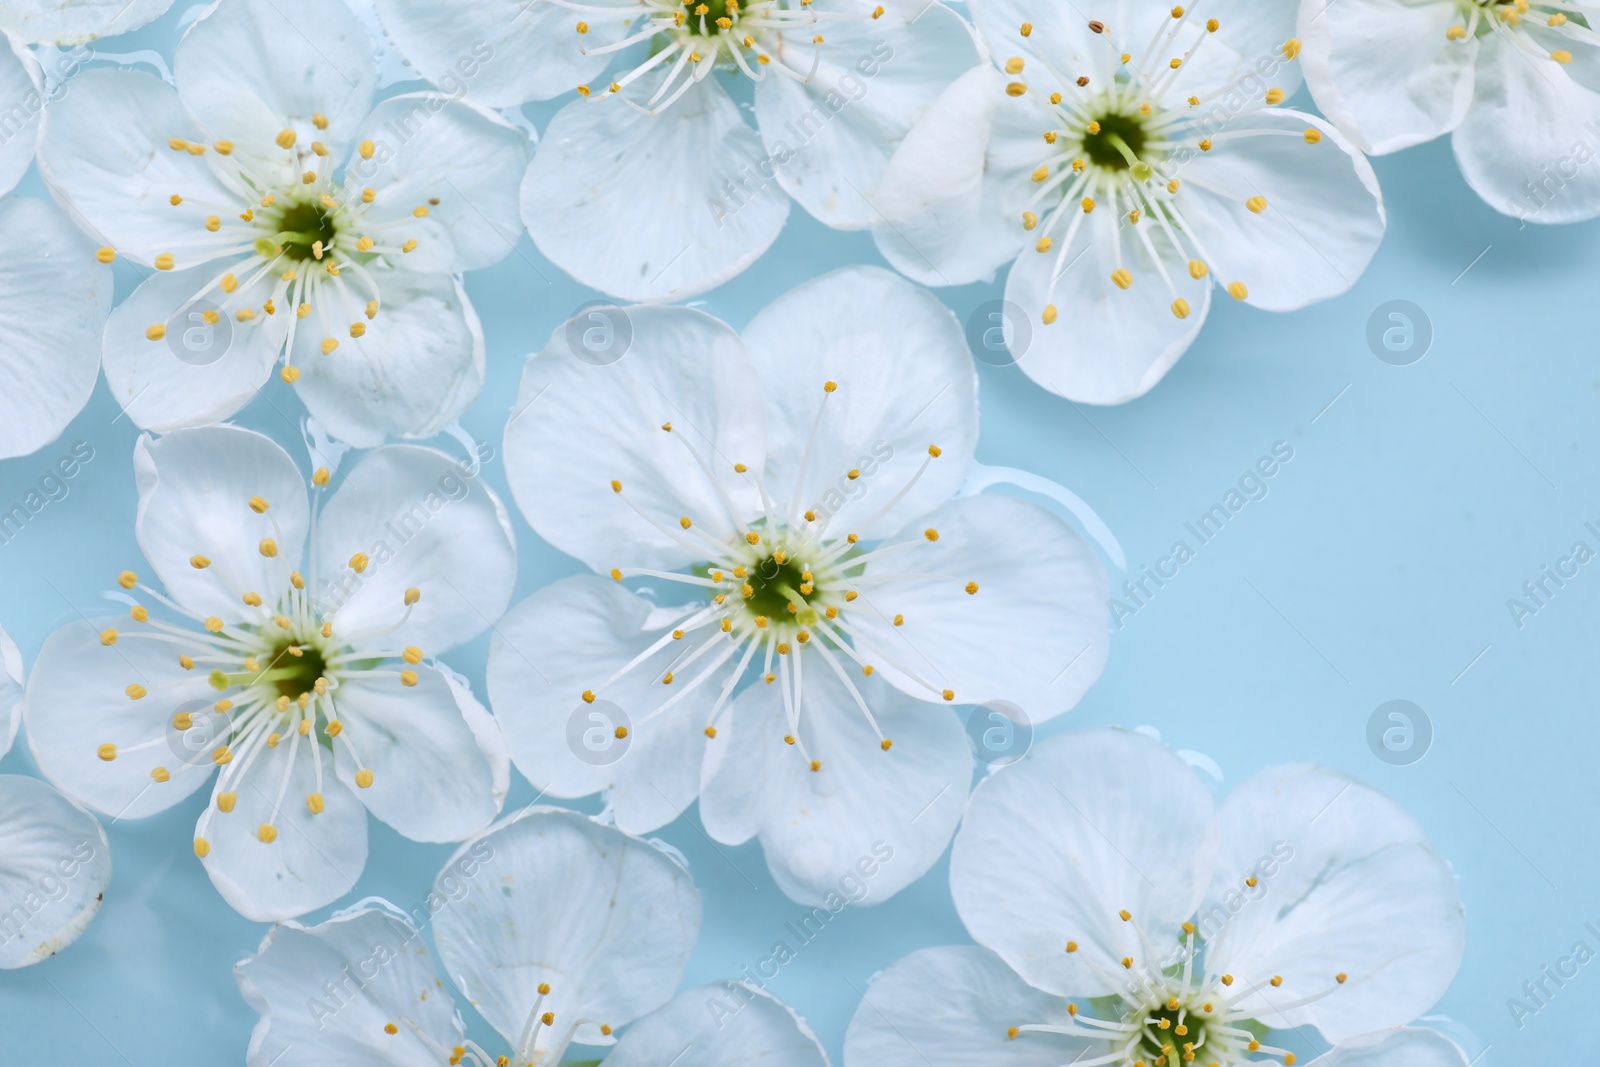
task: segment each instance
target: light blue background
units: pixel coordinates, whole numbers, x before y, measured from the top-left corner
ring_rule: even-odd
[[[1592,1042],[1600,963],[1590,964],[1519,1030],[1505,1002],[1570,948],[1600,916],[1594,697],[1600,561],[1590,564],[1519,630],[1505,602],[1580,539],[1600,548],[1583,523],[1599,519],[1600,373],[1595,364],[1596,224],[1527,228],[1484,207],[1459,179],[1447,142],[1377,160],[1391,227],[1371,268],[1346,297],[1281,316],[1219,300],[1198,342],[1150,396],[1116,409],[1083,408],[1042,392],[1014,368],[982,367],[982,461],[1037,471],[1077,491],[1111,525],[1133,569],[1162,557],[1185,528],[1279,440],[1295,449],[1264,499],[1250,504],[1114,636],[1108,669],[1077,710],[1049,729],[1151,724],[1174,746],[1208,753],[1232,785],[1266,764],[1311,759],[1344,769],[1391,793],[1417,817],[1458,873],[1468,918],[1466,960],[1439,1008],[1490,1045],[1484,1063],[1600,1063]],[[8,1063],[203,1064],[240,1062],[255,1016],[236,993],[230,966],[255,950],[266,928],[240,919],[217,897],[189,846],[205,790],[163,816],[109,826],[115,873],[101,914],[70,950],[32,969],[0,973],[0,1059]],[[103,387],[61,440],[33,456],[0,463],[0,510],[10,508],[75,440],[91,444],[96,457],[0,555],[0,618],[30,662],[52,628],[98,609],[118,570],[143,566],[132,535],[136,499],[129,461],[136,432]],[[784,968],[769,988],[806,1016],[838,1064],[844,1029],[871,975],[918,946],[966,942],[941,864],[886,906],[848,909]],[[462,424],[497,450],[524,356],[592,294],[567,278],[523,240],[501,265],[466,277],[489,344],[488,384]],[[689,815],[660,834],[690,858],[708,918],[685,984],[732,976],[766,956],[801,910],[774,889],[757,846],[714,850]],[[749,272],[705,297],[705,308],[739,328],[770,299],[828,268],[879,260],[867,235],[829,232],[796,208],[784,236]],[[420,902],[450,849],[409,843],[373,820],[371,861],[349,901],[374,893],[408,907]],[[1393,697],[1416,701],[1433,721],[1433,749],[1413,766],[1389,767],[1369,752],[1364,733],[1370,712]],[[1364,340],[1369,314],[1392,298],[1420,304],[1436,334],[1426,359],[1405,368],[1379,362]],[[517,514],[518,598],[580,567],[544,544]],[[276,380],[238,420],[295,447],[300,406]],[[141,33],[101,44],[105,53],[153,47],[170,57],[178,11]],[[486,639],[445,656],[481,693]],[[961,318],[1000,292],[997,283],[941,293]],[[0,772],[34,773],[21,737]],[[473,1035],[495,1053],[501,1044],[467,1008]],[[534,790],[517,777],[507,811],[531,801]],[[485,477],[509,504],[498,454]],[[119,264],[119,297],[138,279]],[[21,192],[43,195],[32,175]]]

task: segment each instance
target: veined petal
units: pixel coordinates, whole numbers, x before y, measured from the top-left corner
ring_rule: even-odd
[[[617,98],[577,100],[557,113],[544,133],[521,188],[522,217],[538,250],[577,280],[620,299],[681,301],[740,274],[774,242],[788,217],[789,199],[772,178],[774,163],[730,96],[713,77],[707,77],[672,105],[652,116]]]
[[[369,216],[378,221],[411,215],[418,206],[426,206],[428,215],[413,222],[410,232],[420,233],[418,255],[431,255],[430,246],[439,245],[445,273],[479,269],[496,264],[513,249],[522,232],[517,194],[531,154],[526,135],[494,113],[436,92],[423,92],[388,98],[377,105],[356,134],[357,141],[373,141],[373,160],[350,163],[359,182],[377,194]],[[466,14],[458,9],[452,17],[458,20]]]
[[[1026,243],[1020,220],[1034,189],[1027,177],[1039,164],[1038,134],[1052,125],[1048,112],[1032,97],[1007,97],[1003,78],[987,62],[965,73],[945,89],[908,132],[886,168],[872,203],[878,214],[873,226],[874,239],[882,255],[898,270],[924,285],[947,286],[980,281],[1020,254]]]
[[[95,67],[72,77],[69,91],[49,103],[43,114],[38,150],[39,174],[62,204],[87,232],[98,236],[118,253],[149,267],[164,252],[181,269],[229,254],[237,242],[224,234],[209,235],[170,203],[172,196],[208,203],[233,203],[236,197],[220,183],[203,158],[169,146],[169,140],[204,145],[207,131],[185,109],[176,91],[151,74]]]
[[[975,946],[922,948],[895,962],[870,984],[849,1025],[844,1044],[844,1067],[966,1067],[979,1063],[996,1067],[1055,1067],[1106,1052],[1106,1044],[1057,1034],[1029,1033],[1008,1037],[1008,1027],[1026,1024],[1070,1025],[1066,1000],[1034,989],[988,949]]]
[[[252,763],[230,778],[219,778],[212,802],[199,819],[195,829],[196,849],[211,881],[229,905],[250,921],[271,922],[297,916],[334,902],[354,885],[365,867],[368,845],[367,816],[365,807],[333,773],[332,758],[323,750],[319,769],[313,748],[320,740],[290,732],[275,746],[262,748]],[[231,808],[222,811],[215,795],[225,791],[234,794]],[[251,758],[246,743],[241,741],[237,761]],[[314,814],[308,800],[314,793],[321,799]]]
[[[1121,993],[1103,977],[1124,972],[1123,958],[1154,966],[1140,933],[1153,945],[1174,944],[1181,924],[1193,914],[1212,875],[1217,849],[1215,806],[1205,785],[1169,748],[1141,734],[1103,729],[1054,736],[1035,745],[1029,755],[992,775],[975,789],[951,855],[951,889],[957,909],[975,940],[996,952],[1033,987],[1060,995],[1095,996]]]
[[[336,437],[359,447],[375,447],[388,436],[430,437],[452,423],[480,394],[485,374],[485,351],[480,323],[461,283],[447,274],[378,270],[371,273],[381,292],[380,307],[370,323],[359,298],[353,294],[299,324],[292,357],[302,374],[296,386],[307,408]],[[330,339],[338,344],[335,350],[323,352]]]
[[[1571,166],[1572,176],[1564,173],[1570,163],[1593,158],[1600,119],[1600,86],[1583,84],[1566,74],[1563,65],[1529,55],[1510,32],[1490,34],[1481,41],[1473,105],[1453,136],[1452,144],[1461,173],[1473,190],[1497,211],[1530,221],[1555,224],[1585,220],[1600,215],[1600,168],[1583,165]],[[1563,40],[1562,45],[1591,66],[1596,62],[1594,45]],[[1560,168],[1560,178],[1551,181],[1546,174]]]
[[[1386,227],[1386,213],[1372,166],[1329,123],[1296,111],[1269,109],[1239,117],[1217,137],[1214,149],[1191,158],[1181,169],[1185,195],[1177,199],[1197,243],[1214,259],[1208,265],[1219,284],[1246,283],[1248,303],[1268,310],[1289,311],[1342,293],[1355,284],[1376,251]],[[1317,143],[1307,143],[1307,130],[1318,131]]]
[[[233,139],[251,156],[272,157],[274,139],[285,128],[326,143],[333,159],[341,158],[354,130],[369,112],[377,79],[376,43],[346,5],[304,0],[277,0],[265,5],[246,0],[218,0],[188,29],[174,53],[174,73],[183,102],[216,136]]]
[[[607,53],[584,55],[584,50],[605,46],[621,38],[638,9],[621,5],[607,12],[584,10],[581,14],[564,5],[541,0],[490,0],[459,7],[442,6],[430,0],[378,0],[376,6],[384,29],[409,63],[424,77],[447,92],[460,93],[491,107],[511,107],[533,100],[547,100],[567,92],[599,75],[613,58]],[[580,21],[588,28],[581,36],[576,30]]]
[[[218,426],[172,432],[158,439],[143,435],[135,446],[134,463],[140,498],[135,530],[141,548],[170,596],[198,617],[216,616],[227,622],[256,621],[260,616],[241,599],[249,591],[266,596],[277,592],[300,561],[309,524],[305,485],[299,471],[283,448],[262,434],[232,426]],[[277,553],[269,557],[261,552],[261,540],[272,537]],[[251,506],[252,497],[267,501],[269,509],[258,514]]]
[[[741,843],[752,822],[777,886],[794,901],[837,915],[847,904],[880,904],[923,875],[944,852],[960,816],[973,766],[959,719],[947,709],[928,709],[851,668],[853,684],[893,747],[886,749],[842,681],[819,654],[807,648],[791,654],[806,658],[797,735],[805,754],[783,741],[790,730],[779,685],[753,685],[735,700],[732,718],[712,742],[716,770],[701,796],[701,816],[710,835],[729,843]]]
[[[602,1044],[601,1024],[617,1029],[667,1002],[681,978],[700,926],[700,900],[690,875],[656,847],[575,812],[531,807],[463,846],[441,873],[434,890],[453,902],[434,917],[434,937],[446,972],[469,994],[482,1016],[516,1049],[539,1014],[549,1010],[555,1021],[540,1027],[532,1049],[518,1049],[520,1055],[538,1062],[557,1062],[568,1041]],[[549,995],[539,994],[540,983],[549,983]]]
[[[1223,926],[1210,940],[1212,965],[1250,976],[1258,986],[1263,976],[1283,978],[1270,997],[1253,992],[1234,999],[1231,1006],[1278,1030],[1309,1024],[1335,1045],[1383,1027],[1406,1024],[1432,1007],[1453,979],[1464,952],[1463,915],[1455,878],[1448,865],[1430,847],[1420,826],[1389,797],[1334,770],[1306,765],[1267,768],[1238,785],[1220,809],[1221,842],[1214,876],[1196,925]],[[1303,1006],[1276,1011],[1274,1004],[1294,1003],[1327,994]]]
[[[16,186],[33,160],[38,135],[40,114],[45,105],[39,63],[17,39],[8,36],[5,41],[6,47],[0,49],[0,98],[14,103],[0,131],[0,193],[8,192]],[[0,11],[0,29],[5,21],[5,14]]]
[[[755,87],[755,113],[767,154],[778,162],[777,182],[811,214],[836,229],[863,229],[875,221],[871,198],[896,147],[914,122],[947,85],[981,59],[970,30],[960,16],[943,4],[893,0],[877,18],[848,17],[868,10],[864,3],[840,18],[776,33],[772,61],[811,75],[806,81],[770,74]],[[812,43],[819,27],[826,29],[826,47]]]
[[[177,712],[206,708],[217,698],[202,668],[186,671],[179,664],[180,653],[202,651],[198,640],[190,650],[141,635],[150,632],[123,619],[107,618],[70,623],[47,636],[29,677],[24,711],[29,751],[42,773],[75,801],[114,818],[139,818],[159,812],[181,801],[203,785],[213,768],[209,751],[190,742],[188,731],[173,725]],[[130,686],[139,686],[145,695],[132,699]],[[115,639],[109,646],[104,638],[109,630]]]
[[[0,458],[29,454],[57,438],[88,401],[98,375],[98,342],[112,299],[111,269],[95,262],[93,246],[55,206],[33,198],[8,197],[0,201],[0,245],[11,251],[0,265],[0,364],[7,384],[0,396]]]
[[[19,41],[30,43],[71,44],[128,33],[158,18],[169,9],[174,0],[73,0],[69,3],[58,0],[8,0],[0,9],[0,30]]]
[[[1076,402],[1116,405],[1141,396],[1154,387],[1194,341],[1208,314],[1212,288],[1209,279],[1193,280],[1186,266],[1186,255],[1151,218],[1141,222],[1165,270],[1165,277],[1137,235],[1124,231],[1116,203],[1096,208],[1068,243],[1057,237],[1056,247],[1042,255],[1031,247],[1020,254],[1008,277],[1005,296],[1022,309],[1033,325],[1029,346],[1016,355],[1020,369],[1044,388]],[[1113,280],[1113,272],[1126,269],[1132,278],[1126,291]],[[1173,306],[1182,299],[1185,315],[1179,316]]]
[[[1036,505],[998,493],[953,499],[912,524],[892,542],[927,538],[930,530],[937,540],[867,563],[861,577],[863,609],[852,613],[859,652],[902,692],[936,702],[947,689],[957,704],[978,704],[1000,699],[1017,704],[1035,724],[1073,708],[1102,671],[1110,648],[1107,620],[1108,579],[1094,552],[1067,522]]]
[[[319,515],[318,609],[332,620],[336,632],[360,648],[418,646],[430,656],[472,639],[499,618],[510,599],[516,571],[515,543],[504,507],[467,462],[421,446],[393,445],[372,451],[352,469]],[[358,572],[355,563],[358,552],[368,557]],[[409,588],[421,594],[415,604],[409,604]]]
[[[0,928],[0,969],[14,969],[37,963],[69,946],[81,935],[97,912],[111,877],[111,858],[106,834],[94,818],[44,782],[28,777],[0,774],[0,898],[9,904]]]
[[[1302,60],[1306,81],[1319,109],[1359,148],[1373,154],[1384,154],[1430,140],[1454,129],[1466,115],[1474,94],[1474,70],[1479,51],[1477,36],[1454,41],[1446,36],[1448,29],[1466,21],[1460,6],[1451,0],[1355,0],[1327,5],[1318,0],[1302,0],[1299,32],[1303,41]]]
[[[659,1067],[689,1048],[693,1048],[695,1067],[745,1067],[754,1063],[767,1067],[829,1067],[829,1060],[812,1030],[787,1006],[768,993],[744,981],[731,981],[687,990],[628,1029],[605,1059],[611,1067]]]
[[[600,571],[619,566],[680,567],[707,558],[693,534],[669,535],[684,517],[722,543],[732,540],[742,523],[762,513],[755,481],[766,458],[762,384],[741,340],[728,326],[696,309],[646,307],[597,309],[556,329],[546,347],[526,364],[505,437],[507,479],[525,517],[542,538]],[[585,345],[585,330],[610,329],[609,348],[596,359]],[[737,513],[730,516],[724,494]]]
[[[485,828],[499,814],[509,783],[509,756],[498,728],[466,688],[457,686],[436,667],[417,665],[418,685],[406,688],[395,677],[347,678],[334,694],[334,703],[351,745],[336,745],[334,755],[339,777],[370,812],[412,841],[458,841]],[[364,769],[374,772],[370,788],[357,788],[357,773]]]
[[[660,681],[689,645],[700,645],[712,631],[703,629],[680,642],[670,641],[612,684],[605,684],[612,675],[669,634],[671,623],[651,625],[651,604],[611,580],[581,574],[546,586],[509,611],[490,640],[487,671],[488,695],[520,771],[538,788],[556,797],[573,798],[606,791],[619,828],[631,833],[648,833],[676,819],[697,796],[708,714],[732,665],[657,717],[648,718],[679,691]],[[678,684],[678,689],[703,667],[697,667]],[[596,695],[592,705],[582,698],[585,691]],[[622,739],[614,735],[619,724],[627,731]]]
[[[310,928],[291,921],[272,927],[255,955],[236,963],[233,971],[244,999],[261,1016],[252,1032],[246,1063],[256,1067],[437,1067],[465,1034],[448,992],[439,986],[431,958],[413,925],[394,906],[380,900],[377,906],[344,912]],[[339,982],[337,999],[323,990],[323,981]],[[361,976],[355,981],[341,981],[346,974]]]
[[[878,267],[848,267],[810,281],[776,299],[756,316],[742,335],[765,385],[769,456],[765,470],[769,492],[796,512],[809,508],[840,537],[848,530],[868,539],[881,537],[951,498],[964,480],[978,437],[977,377],[962,329],[954,316],[933,295]],[[915,479],[909,493],[885,512],[893,497]],[[930,463],[929,445],[938,446],[942,455]],[[810,445],[803,481],[799,466]],[[881,515],[869,528],[860,524]]]

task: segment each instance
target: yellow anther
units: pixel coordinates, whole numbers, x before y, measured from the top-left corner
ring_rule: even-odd
[[[1190,306],[1186,300],[1182,298],[1178,298],[1173,301],[1171,305],[1171,309],[1174,315],[1180,319],[1184,319],[1188,317],[1191,310]]]
[[[258,548],[259,552],[263,557],[274,558],[278,555],[278,547],[274,539],[270,538],[264,538],[259,543]]]
[[[419,682],[419,677],[416,671],[409,670],[402,670],[400,676],[401,684],[407,687],[415,687]]]
[[[203,859],[209,854],[210,848],[209,842],[204,837],[196,837],[194,840],[194,852],[197,857]]]
[[[360,788],[368,788],[373,784],[374,776],[372,769],[363,769],[358,771],[355,777],[356,783]]]
[[[1235,281],[1228,284],[1227,290],[1232,297],[1239,301],[1244,301],[1248,296],[1248,287],[1241,281]]]
[[[414,239],[409,239],[401,247],[402,253],[409,253],[418,247],[418,242]]]
[[[1191,278],[1198,280],[1204,277],[1208,274],[1208,267],[1203,261],[1196,259],[1191,259],[1188,263],[1188,270]]]
[[[299,368],[292,365],[286,365],[280,371],[280,378],[287,384],[293,385],[299,380],[301,373]]]
[[[154,324],[147,328],[145,335],[149,341],[158,341],[163,339],[166,334],[166,328],[164,324]]]
[[[207,557],[197,554],[190,557],[189,561],[192,567],[196,569],[204,569],[210,566],[211,561]]]
[[[188,712],[178,712],[173,717],[171,721],[172,727],[179,731],[186,731],[192,727],[193,723],[192,713]]]
[[[110,762],[115,760],[117,756],[117,746],[113,743],[105,743],[98,746],[97,751],[98,758],[106,762]]]
[[[324,733],[331,738],[339,736],[343,730],[342,721],[335,720],[326,723]]]
[[[224,791],[217,794],[215,798],[216,807],[221,812],[226,813],[230,813],[236,808],[237,796],[236,792],[230,791]]]
[[[1198,146],[1201,151],[1206,152],[1210,151],[1212,146],[1212,142],[1209,138],[1198,141]]]
[[[1111,281],[1121,290],[1127,290],[1131,285],[1133,278],[1130,272],[1125,268],[1119,268],[1111,274]]]
[[[1257,195],[1250,198],[1245,202],[1248,209],[1253,213],[1260,214],[1265,211],[1267,207],[1267,200],[1262,196]]]
[[[115,250],[108,246],[103,246],[96,250],[96,260],[102,264],[110,264],[115,260],[116,256]]]
[[[1284,91],[1279,88],[1274,87],[1267,90],[1264,98],[1266,103],[1270,105],[1276,105],[1282,102],[1285,97]]]
[[[348,565],[357,573],[364,573],[370,561],[366,553],[358,551],[349,558]]]
[[[1081,202],[1082,211],[1086,214],[1092,212],[1096,205],[1094,199],[1085,196]]]
[[[420,588],[412,587],[406,590],[404,596],[404,603],[408,606],[414,606],[420,599]]]
[[[1032,173],[1031,178],[1034,183],[1041,183],[1047,180],[1050,172],[1048,165],[1041,165]]]
[[[1571,52],[1566,50],[1555,50],[1550,53],[1550,57],[1557,62],[1561,64],[1570,64],[1573,58]]]
[[[1170,69],[1178,69],[1182,66],[1183,60],[1180,58],[1174,57],[1169,62]]]
[[[128,697],[133,700],[138,700],[147,695],[147,689],[143,686],[137,683],[131,683],[126,687],[125,692]]]
[[[1057,321],[1058,315],[1058,310],[1055,304],[1048,304],[1041,315],[1041,319],[1044,325],[1052,325]]]
[[[205,619],[204,626],[207,631],[213,633],[220,633],[224,627],[223,621],[220,617],[214,616],[210,616]]]
[[[1292,60],[1299,56],[1301,49],[1301,41],[1297,38],[1290,38],[1284,44],[1282,48],[1282,53],[1285,58]]]
[[[277,136],[275,141],[280,148],[287,149],[292,148],[296,141],[296,133],[291,129],[284,128]]]
[[[422,650],[416,646],[407,646],[402,653],[402,659],[409,664],[416,664],[420,663],[424,655]]]
[[[277,839],[278,833],[275,827],[266,823],[262,823],[258,829],[257,834],[258,839],[265,844],[271,844]]]
[[[231,748],[224,744],[213,751],[212,756],[214,764],[219,765],[225,765],[232,761],[233,755]]]
[[[1314,128],[1306,128],[1303,133],[1303,137],[1306,143],[1312,145],[1319,144],[1323,137],[1322,132]]]
[[[192,670],[194,667],[194,661],[188,654],[180,654],[179,659],[180,666],[185,670]]]

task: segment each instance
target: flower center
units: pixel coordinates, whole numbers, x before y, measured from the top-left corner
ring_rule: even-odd
[[[282,245],[283,254],[286,258],[303,261],[319,258],[322,250],[333,248],[338,232],[336,213],[316,202],[297,202],[285,208],[278,220],[278,238]]]
[[[1084,126],[1081,138],[1082,152],[1092,164],[1105,169],[1127,171],[1139,161],[1150,138],[1142,120],[1134,116],[1115,112],[1104,113]]]

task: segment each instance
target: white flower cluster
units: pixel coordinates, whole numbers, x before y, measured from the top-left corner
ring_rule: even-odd
[[[160,76],[85,50],[63,79],[40,63],[41,48],[123,34],[164,16],[171,0],[5,0],[0,13],[0,178],[0,459],[37,452],[79,416],[99,378],[142,435],[133,454],[141,567],[105,565],[119,613],[69,622],[46,638],[32,666],[0,631],[0,756],[20,730],[44,779],[0,775],[0,967],[35,964],[85,931],[111,878],[109,840],[92,813],[131,820],[170,809],[210,783],[192,851],[228,905],[272,929],[236,980],[259,1017],[249,1064],[557,1064],[572,1044],[608,1049],[607,1067],[677,1063],[822,1067],[829,1059],[802,1020],[750,979],[676,993],[700,928],[700,895],[679,859],[644,838],[690,808],[715,843],[759,842],[776,886],[820,915],[896,895],[950,853],[950,890],[975,945],[914,951],[870,987],[845,1040],[848,1066],[1290,1064],[1311,1032],[1327,1067],[1462,1067],[1456,1043],[1415,1023],[1446,991],[1464,952],[1456,881],[1417,823],[1378,792],[1322,766],[1275,766],[1243,782],[1220,806],[1180,758],[1149,736],[1110,729],[1056,735],[972,788],[973,756],[956,708],[983,705],[1033,727],[1071,710],[1098,678],[1109,656],[1108,577],[1090,540],[1056,510],[974,483],[980,383],[962,326],[928,287],[1004,279],[1014,360],[1034,383],[1074,402],[1121,404],[1151,391],[1197,337],[1214,296],[1286,312],[1344,293],[1362,275],[1386,231],[1385,205],[1368,158],[1450,133],[1463,177],[1496,210],[1544,224],[1599,216],[1600,55],[1588,8],[1555,0],[1206,0],[1178,6],[968,0],[967,17],[938,0],[376,0],[366,17],[340,0],[220,0],[194,12]],[[513,602],[519,557],[511,515],[470,462],[415,442],[452,430],[486,383],[486,343],[463,277],[517,253],[524,232],[545,260],[615,301],[565,323],[525,365],[500,452],[520,517],[582,570]],[[740,275],[777,241],[794,202],[827,229],[866,231],[893,271],[857,265],[801,282],[737,329],[682,302]],[[367,900],[310,927],[294,920],[349,895],[366,866],[370,814],[412,842],[462,843],[418,913]],[[311,461],[230,420],[268,387],[303,404]],[[502,818],[513,766],[546,798],[604,798],[600,816],[535,806]],[[487,705],[437,656],[487,633]],[[506,1044],[501,1056],[470,1040],[441,972]],[[398,62],[430,88],[385,95]],[[51,200],[9,195],[33,165]],[[523,106],[556,99],[537,133]],[[1322,116],[1286,106],[1304,84]],[[442,973],[418,938],[431,923]]]

